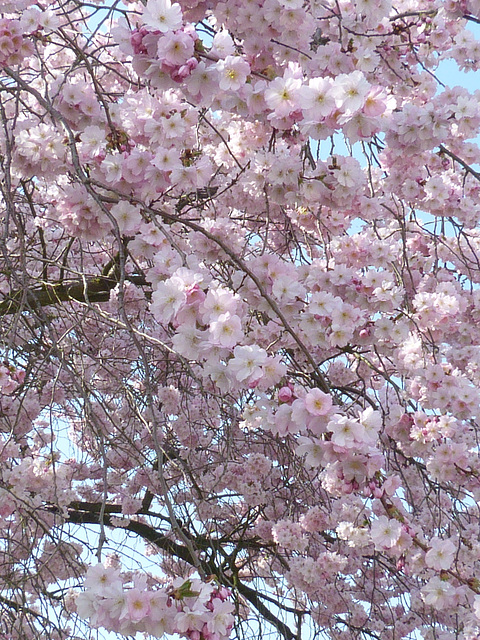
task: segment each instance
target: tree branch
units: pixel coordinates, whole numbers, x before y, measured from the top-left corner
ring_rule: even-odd
[[[459,164],[465,169],[467,173],[469,173],[475,177],[476,179],[480,181],[480,173],[476,171],[467,163],[463,160],[457,155],[448,149],[442,144],[439,144],[440,152],[448,156],[453,160]]]
[[[0,595],[0,603],[8,607],[13,610],[18,614],[26,614],[31,616],[40,621],[44,625],[53,627],[57,632],[62,630],[54,624],[51,620],[40,613],[23,604],[10,599]],[[15,615],[12,613],[12,619],[15,619]]]
[[[110,270],[104,269],[104,274],[80,280],[73,280],[65,282],[45,283],[36,287],[16,291],[0,302],[0,316],[31,310],[68,301],[75,301],[87,303],[106,302],[110,299],[110,294],[119,282],[116,262]],[[144,286],[148,284],[142,275],[126,276],[126,280],[138,286]]]
[[[0,303],[0,316],[11,314],[18,312],[74,300],[82,302],[105,302],[109,300],[111,290],[117,285],[117,280],[109,277],[99,276],[82,281],[78,280],[65,283],[61,282],[53,284],[45,283],[38,287],[14,292]]]

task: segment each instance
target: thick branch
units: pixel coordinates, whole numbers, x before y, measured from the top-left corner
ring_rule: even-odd
[[[40,286],[15,292],[0,302],[0,316],[11,314],[21,311],[29,310],[73,300],[86,303],[105,302],[109,300],[111,291],[116,287],[119,282],[118,264],[116,260],[112,260],[105,268],[102,275],[64,282],[52,283],[44,283]],[[125,279],[137,286],[144,286],[148,284],[143,275],[126,275]]]
[[[28,310],[73,300],[84,302],[104,302],[109,300],[111,290],[117,285],[117,279],[109,277],[100,276],[89,279],[51,284],[46,283],[38,287],[15,292],[0,303],[0,316],[11,314],[24,310]]]
[[[279,631],[286,640],[294,640],[296,637],[289,627],[275,616],[261,600],[261,595],[255,590],[242,583],[238,583],[236,587],[239,593],[255,607],[259,613]]]

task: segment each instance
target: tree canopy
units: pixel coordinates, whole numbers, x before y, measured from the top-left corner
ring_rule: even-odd
[[[443,84],[437,74],[441,62],[452,58],[463,71],[479,69],[480,47],[468,25],[480,22],[479,0],[149,0],[142,2],[59,0],[4,0],[0,7],[0,225],[0,634],[8,640],[181,636],[193,640],[269,637],[285,640],[477,640],[480,636],[480,174],[479,170],[480,92]]]

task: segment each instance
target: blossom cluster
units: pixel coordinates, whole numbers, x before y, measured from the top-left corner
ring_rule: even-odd
[[[480,46],[466,25],[480,16],[474,0],[224,0],[152,0],[115,3],[108,10],[92,2],[7,0],[0,18],[1,105],[0,150],[2,191],[0,291],[0,555],[0,636],[6,619],[11,640],[38,640],[46,627],[54,640],[73,637],[75,625],[107,630],[125,636],[179,634],[191,640],[227,640],[234,623],[294,637],[305,632],[330,638],[365,637],[474,640],[480,635],[479,572],[480,257],[479,92],[442,85],[440,60],[454,59],[463,70],[480,68]],[[122,572],[115,564],[95,565],[77,540],[85,538],[90,549],[115,541],[139,572]],[[164,583],[147,573],[147,563],[164,577]]]
[[[227,589],[203,582],[198,579],[175,580],[170,587],[152,588],[145,575],[135,575],[123,574],[114,566],[99,564],[89,568],[86,574],[84,584],[85,590],[77,595],[73,605],[78,614],[83,618],[87,618],[94,629],[100,627],[129,636],[141,632],[160,639],[165,633],[169,634],[176,633],[191,640],[221,640],[229,637],[234,621],[233,614],[234,606],[229,600],[230,593]]]
[[[25,376],[25,371],[9,366],[7,362],[6,364],[0,365],[0,393],[5,394],[10,394],[16,390],[19,384],[23,383]]]
[[[7,18],[0,18],[0,66],[12,65],[16,65],[21,63],[25,57],[32,53],[32,47],[30,41],[24,38],[24,29],[21,21]]]

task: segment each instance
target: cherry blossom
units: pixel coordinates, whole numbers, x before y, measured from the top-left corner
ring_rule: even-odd
[[[445,570],[450,568],[453,562],[457,548],[453,541],[449,539],[447,540],[443,540],[435,536],[430,542],[430,548],[425,557],[426,565],[437,570]]]
[[[238,346],[234,348],[233,358],[229,363],[229,368],[235,376],[241,382],[249,378],[255,380],[261,377],[262,373],[261,366],[265,364],[267,360],[267,352],[256,345],[251,346]]]
[[[269,84],[265,91],[265,100],[267,105],[274,111],[276,115],[281,117],[286,116],[297,110],[299,105],[298,101],[299,97],[299,90],[302,85],[301,79],[287,76],[283,78],[277,77]]]
[[[308,412],[314,415],[326,415],[332,407],[332,400],[330,396],[324,393],[317,389],[314,389],[305,395],[305,406]]]
[[[371,537],[376,546],[381,547],[390,548],[394,546],[400,538],[401,532],[401,525],[396,519],[390,519],[386,516],[382,515],[372,523],[371,530]]]
[[[107,10],[96,2],[7,0],[0,15],[0,169],[2,189],[0,296],[0,588],[0,636],[13,640],[61,640],[99,635],[158,638],[176,634],[191,640],[226,640],[233,635],[293,637],[474,640],[480,636],[479,454],[480,316],[479,94],[444,78],[444,59],[472,72],[480,67],[480,46],[470,25],[480,19],[476,3],[469,0],[311,0],[154,0],[111,3]]]
[[[171,0],[148,0],[142,15],[144,25],[149,28],[164,33],[168,31],[178,29],[182,23],[182,17],[181,6],[177,3],[172,4]]]
[[[219,88],[225,91],[230,90],[236,91],[241,88],[245,83],[250,71],[250,67],[242,58],[228,55],[217,63],[217,69],[219,73]]]
[[[426,604],[431,606],[437,610],[441,610],[450,605],[455,594],[455,590],[448,580],[443,580],[436,576],[432,578],[422,590],[422,597],[425,603]]]

